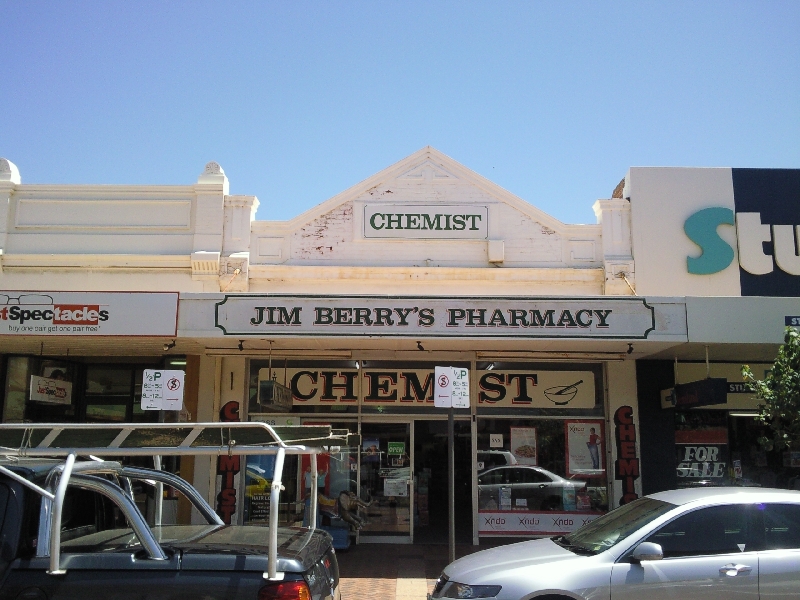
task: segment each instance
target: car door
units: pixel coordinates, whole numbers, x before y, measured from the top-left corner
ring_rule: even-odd
[[[643,561],[637,565],[625,556],[612,567],[611,600],[727,600],[759,600],[759,556],[756,531],[758,521],[755,507],[744,505],[726,505],[698,509],[679,516],[643,540],[661,545],[664,556],[663,560]]]
[[[515,506],[521,506],[516,500],[524,500],[524,506],[529,510],[552,510],[560,507],[561,489],[554,489],[554,483],[548,476],[533,468],[518,467],[513,469],[512,482],[512,496]]]
[[[763,551],[759,553],[759,590],[761,600],[786,600],[797,597],[800,592],[800,504],[767,504],[762,511],[764,522],[764,542]]]
[[[501,487],[508,487],[508,469],[500,467],[486,471],[478,477],[479,503],[480,508],[488,510],[497,510],[501,507],[500,493]]]

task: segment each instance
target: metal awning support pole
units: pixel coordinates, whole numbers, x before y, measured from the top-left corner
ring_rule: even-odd
[[[277,452],[271,489],[270,506],[268,553],[268,579],[276,579],[277,573],[277,535],[279,516],[279,496],[281,488],[281,483],[285,454],[285,449],[281,446]]]
[[[316,529],[317,515],[318,491],[318,483],[317,479],[318,475],[317,454],[313,453],[308,457],[310,458],[311,484],[310,510],[309,525],[312,530]]]
[[[448,500],[449,522],[449,562],[455,561],[455,511],[454,506],[455,502],[454,459],[454,415],[452,405],[449,409],[448,420]]]
[[[66,491],[76,458],[75,453],[70,453],[66,459],[63,470],[60,476],[53,504],[53,511],[51,516],[50,545],[50,568],[48,573],[52,575],[61,575],[67,572],[59,568],[60,556],[61,523],[62,519],[63,507]]]
[[[163,483],[157,480],[155,487],[154,526],[159,527],[162,525],[163,508]],[[158,455],[154,455],[154,468],[159,471],[162,470],[162,458]]]

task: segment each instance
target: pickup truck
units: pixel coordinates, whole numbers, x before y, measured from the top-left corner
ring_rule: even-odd
[[[225,525],[202,496],[188,482],[164,470],[125,466],[117,461],[98,459],[78,451],[58,450],[53,454],[67,452],[66,458],[27,457],[37,449],[11,449],[2,443],[4,431],[0,431],[0,455],[7,451],[12,455],[0,459],[0,600],[85,600],[97,598],[128,600],[223,600],[270,600],[275,599],[340,600],[338,563],[330,536],[324,531],[307,528]],[[156,486],[158,498],[163,497],[160,486],[169,486],[186,497],[205,523],[189,525],[159,524],[160,516],[147,519],[134,500],[134,490],[143,485]]]

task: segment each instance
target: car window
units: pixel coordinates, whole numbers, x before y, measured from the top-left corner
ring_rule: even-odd
[[[540,472],[534,469],[522,469],[522,483],[549,483],[550,479],[546,476]]]
[[[646,541],[658,544],[662,547],[664,558],[668,558],[737,553],[756,549],[754,545],[753,511],[746,505],[725,505],[696,510],[675,519],[651,535]]]
[[[503,469],[497,469],[499,470],[490,471],[486,473],[479,477],[479,484],[483,485],[487,485],[500,484],[505,483],[506,478],[505,476],[507,470]]]
[[[645,497],[623,505],[581,527],[574,532],[562,538],[566,544],[594,552],[602,552],[612,547],[657,518],[676,508],[673,504],[650,498]]]
[[[788,549],[800,549],[800,505],[784,504],[767,504],[763,512],[764,518],[765,550]]]
[[[90,551],[96,546],[100,545],[98,540],[107,538],[99,533],[123,531],[130,537],[131,530],[127,527],[127,522],[122,512],[113,501],[103,495],[96,492],[74,487],[69,487],[65,496],[62,512],[61,535],[62,547],[63,551]]]

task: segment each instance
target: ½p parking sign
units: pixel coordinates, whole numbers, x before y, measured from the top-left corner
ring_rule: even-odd
[[[183,405],[184,371],[178,370],[157,370],[145,369],[143,375],[141,405],[142,410],[169,410],[178,411],[182,409]]]
[[[465,368],[453,367],[442,367],[436,366],[435,373],[434,406],[438,408],[469,408],[469,370]]]

